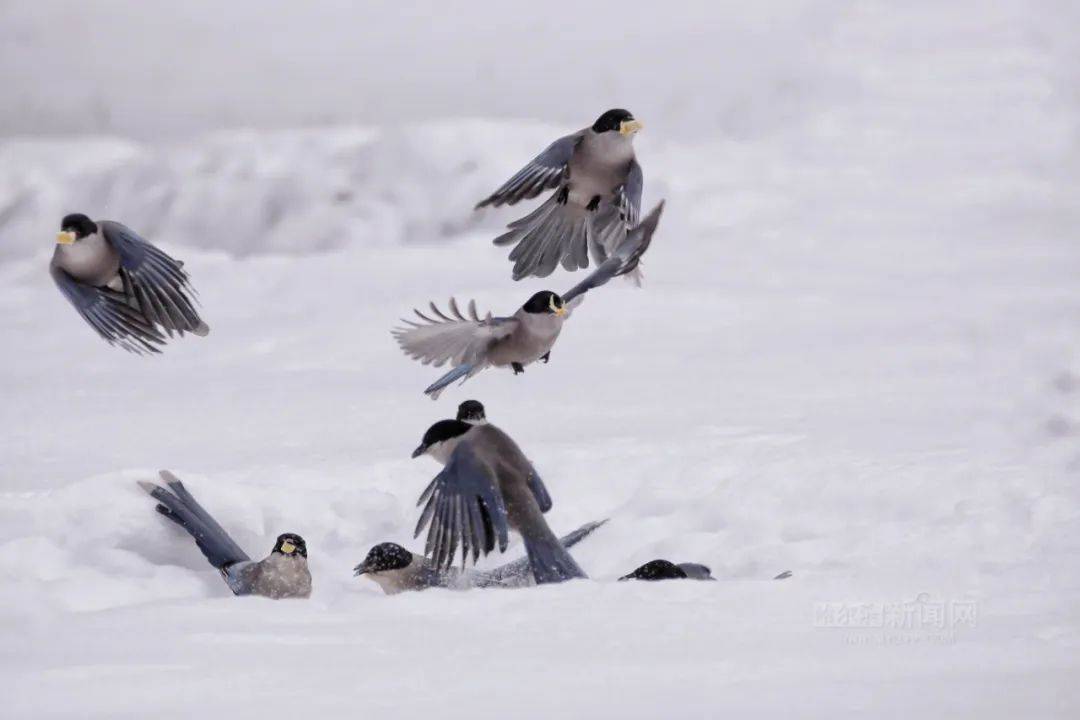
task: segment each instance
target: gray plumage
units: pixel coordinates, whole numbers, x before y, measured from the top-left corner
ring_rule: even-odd
[[[50,273],[57,286],[88,324],[107,342],[135,353],[159,353],[169,337],[187,332],[204,337],[210,330],[199,316],[194,304],[194,293],[182,264],[146,241],[126,226],[112,221],[91,221],[83,215],[72,215],[65,218],[50,266]]]
[[[480,588],[516,588],[532,586],[535,582],[529,560],[527,556],[487,571],[454,567],[438,569],[425,557],[397,547],[407,555],[402,559],[408,563],[401,567],[388,566],[378,570],[379,564],[366,560],[354,569],[354,575],[370,577],[387,594],[422,590],[433,587],[460,590]],[[563,547],[569,549],[607,522],[603,520],[588,523],[559,539]]]
[[[540,359],[546,362],[566,320],[588,291],[602,286],[613,278],[633,271],[650,245],[665,204],[661,202],[613,248],[612,254],[582,281],[561,296],[548,290],[537,293],[513,315],[508,317],[479,316],[474,301],[470,301],[464,315],[455,299],[450,298],[449,313],[444,313],[433,303],[429,304],[432,315],[413,310],[421,322],[403,319],[404,326],[395,328],[392,333],[404,352],[424,364],[439,367],[450,361],[453,368],[424,390],[435,400],[445,387],[458,380],[463,382],[489,367],[513,367],[516,373]]]
[[[547,277],[560,264],[569,271],[588,267],[590,254],[599,265],[638,221],[643,183],[643,174],[634,154],[632,138],[641,126],[626,110],[616,109],[604,113],[592,126],[557,140],[476,207],[509,205],[535,197],[545,190],[556,189],[550,198],[529,214],[509,224],[508,231],[494,240],[495,245],[516,245],[509,255],[514,264],[513,279],[518,280],[528,276]]]
[[[160,476],[169,489],[147,481],[139,481],[139,485],[159,503],[156,507],[157,512],[177,524],[190,534],[209,563],[219,570],[223,578],[235,595],[257,595],[276,599],[309,597],[312,585],[304,541],[298,535],[287,533],[278,537],[273,550],[267,558],[254,563],[217,522],[195,499],[179,479],[167,471],[161,471]]]
[[[512,438],[492,424],[474,425],[458,421],[442,421],[457,424],[460,435],[443,469],[421,494],[418,505],[423,507],[415,532],[416,537],[427,527],[425,553],[435,568],[450,568],[460,547],[463,568],[471,554],[472,562],[496,548],[505,553],[508,542],[508,531],[513,529],[522,536],[533,577],[538,584],[587,577],[548,526],[542,515],[551,507],[551,499],[539,475]]]

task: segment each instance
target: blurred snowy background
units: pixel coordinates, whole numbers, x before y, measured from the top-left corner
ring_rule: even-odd
[[[240,717],[412,716],[437,709],[449,716],[794,717],[1077,717],[1080,661],[1080,86],[1080,6],[1070,2],[493,3],[309,2],[0,2],[0,567],[0,656],[12,717],[186,717],[199,710]],[[514,284],[493,235],[520,210],[472,213],[470,207],[555,137],[585,125],[610,106],[629,107],[647,126],[636,142],[646,177],[645,204],[670,200],[639,291],[617,282],[592,296],[565,331],[550,363],[518,377],[489,371],[432,404],[420,392],[436,373],[401,357],[388,331],[411,306],[455,294],[501,313],[537,289],[569,287],[572,276]],[[425,428],[468,396],[480,398],[537,462],[556,498],[550,521],[558,532],[603,516],[613,521],[574,552],[595,581],[529,591],[383,597],[349,571],[375,541],[409,542],[415,499],[436,468],[407,457]],[[61,215],[76,211],[125,222],[188,263],[212,334],[175,343],[161,358],[135,358],[99,342],[53,287],[45,269]],[[174,469],[251,554],[264,554],[284,529],[308,538],[317,590],[307,604],[232,598],[192,545],[154,514],[133,483],[162,467]],[[976,627],[823,628],[822,608],[912,602],[922,594],[932,602],[976,605]],[[723,582],[625,586],[611,580],[651,557],[707,562]]]

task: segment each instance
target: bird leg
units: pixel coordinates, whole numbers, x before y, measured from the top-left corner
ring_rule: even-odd
[[[599,205],[601,199],[600,195],[594,195],[586,206],[586,210],[591,211],[596,211]]]
[[[569,187],[565,185],[560,189],[557,195],[556,202],[559,204],[564,205],[568,202]]]
[[[551,351],[549,350],[538,359],[542,360],[546,365],[549,361],[550,357],[550,353]]]
[[[511,365],[515,376],[520,373],[524,373],[524,368],[522,364],[517,362],[512,362]]]

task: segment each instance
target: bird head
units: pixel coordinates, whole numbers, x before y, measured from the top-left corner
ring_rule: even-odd
[[[278,537],[272,552],[274,554],[281,554],[287,556],[299,556],[307,559],[307,552],[306,543],[302,537],[293,533],[284,533]]]
[[[413,452],[411,457],[415,458],[428,453],[446,442],[460,437],[474,427],[472,424],[459,420],[441,420],[432,425],[425,433],[420,444]]]
[[[563,299],[558,294],[547,290],[535,293],[522,307],[526,312],[534,314],[553,314],[561,318],[566,318],[567,312]]]
[[[371,549],[362,563],[354,567],[354,575],[372,574],[405,568],[412,563],[414,557],[412,553],[396,543],[380,543]]]
[[[619,578],[620,581],[634,579],[638,580],[653,581],[675,579],[684,579],[688,576],[680,567],[669,561],[661,559],[657,559],[646,563],[629,574]]]
[[[616,132],[625,137],[631,137],[643,128],[643,124],[634,118],[630,112],[624,109],[611,109],[602,114],[591,127],[595,133]]]
[[[61,223],[61,231],[57,234],[56,243],[63,245],[70,245],[77,241],[97,232],[98,226],[84,214],[76,213],[65,216]]]
[[[486,417],[484,405],[476,400],[466,400],[459,405],[457,416],[456,420],[467,422],[473,424],[478,424],[486,422]]]

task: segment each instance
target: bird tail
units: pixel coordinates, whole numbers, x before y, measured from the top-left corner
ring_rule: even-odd
[[[193,497],[180,480],[167,471],[160,471],[161,478],[168,485],[168,489],[150,482],[139,481],[140,487],[158,501],[156,511],[183,528],[192,536],[200,550],[211,564],[220,570],[238,562],[251,560],[245,552],[236,544],[228,534]]]
[[[557,583],[576,578],[588,578],[561,542],[548,532],[549,537],[531,538],[527,535],[523,535],[527,557],[537,584]]]
[[[433,400],[437,399],[442,391],[446,387],[459,379],[465,379],[478,372],[477,363],[464,363],[457,366],[445,374],[425,389],[424,393],[431,396]]]
[[[528,579],[531,574],[530,558],[527,556],[499,566],[487,572],[476,572],[471,579],[471,584],[480,587],[494,586],[505,587],[517,587],[529,584]],[[584,539],[597,529],[607,523],[608,519],[590,522],[563,536],[558,540],[565,548],[570,548]]]
[[[589,249],[592,245],[595,254],[601,239],[614,230],[614,226],[621,226],[618,213],[599,212],[564,202],[561,191],[554,194],[531,214],[509,224],[508,231],[494,240],[496,246],[515,245],[508,258],[514,262],[513,277],[517,281],[529,276],[548,277],[561,262],[563,269],[570,271],[589,267]]]

